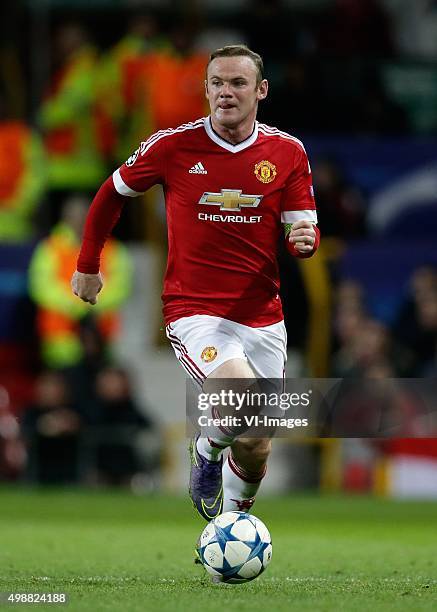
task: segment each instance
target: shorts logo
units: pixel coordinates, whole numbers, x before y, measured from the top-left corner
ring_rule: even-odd
[[[125,163],[126,166],[129,167],[133,166],[137,159],[139,155],[140,151],[139,147],[128,159]]]
[[[257,179],[263,183],[269,183],[273,181],[277,175],[276,166],[267,160],[263,160],[255,165],[254,173]]]
[[[216,358],[217,354],[217,349],[213,346],[209,346],[204,348],[201,354],[201,358],[204,362],[208,363],[212,361]]]

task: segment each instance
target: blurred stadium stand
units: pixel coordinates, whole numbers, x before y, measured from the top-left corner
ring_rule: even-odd
[[[322,249],[316,262],[283,262],[282,271],[286,320],[290,336],[288,375],[328,375],[338,368],[365,376],[437,375],[437,284],[432,280],[437,261],[437,3],[403,0],[277,0],[127,1],[19,0],[0,7],[0,89],[11,116],[36,129],[47,90],[60,63],[53,44],[60,25],[75,23],[82,25],[98,54],[94,60],[110,74],[128,47],[130,60],[170,50],[179,27],[191,26],[190,54],[203,53],[229,42],[246,42],[264,55],[271,97],[260,109],[260,118],[304,140],[314,170],[316,199],[320,193]],[[160,276],[165,248],[165,234],[159,195],[152,201],[127,207],[115,234],[128,246],[135,268],[133,294],[121,313],[121,331],[113,362],[129,370],[133,395],[163,431],[160,486],[172,491],[185,488],[187,466],[184,431],[185,378],[165,341],[159,310]],[[431,487],[416,485],[437,477],[436,439],[383,448],[360,440],[339,441],[326,439],[290,445],[278,440],[264,491],[318,486],[323,490],[375,491],[403,495],[437,495]],[[27,292],[27,271],[36,242],[18,239],[0,245],[0,479],[19,480],[25,472],[25,453],[18,430],[11,429],[9,415],[22,422],[22,410],[34,400],[33,385],[42,369],[35,332],[35,312]],[[120,86],[117,108],[109,106],[110,123],[99,123],[105,138],[95,175],[100,175],[105,162],[107,175],[120,160],[119,150],[142,139],[153,130],[153,124],[123,104],[124,89]],[[34,236],[45,237],[59,218],[61,200],[69,193],[65,186],[62,194],[45,192],[34,215]],[[154,22],[153,37],[130,47],[125,38],[137,16]],[[90,101],[79,111],[66,93],[66,107],[78,114],[95,112]],[[416,289],[423,266],[431,270],[427,287]],[[85,436],[88,450],[97,438],[89,429]],[[85,453],[90,464],[97,462],[94,450]],[[363,347],[363,332],[372,343]],[[422,473],[417,457],[423,452]]]

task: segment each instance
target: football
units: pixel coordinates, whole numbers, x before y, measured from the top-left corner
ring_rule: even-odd
[[[272,545],[270,533],[264,523],[256,517],[245,512],[231,511],[222,514],[211,521],[204,529],[199,539],[197,551],[199,558],[207,572],[213,576],[214,581],[235,584],[251,581],[260,575],[271,561],[272,553]]]

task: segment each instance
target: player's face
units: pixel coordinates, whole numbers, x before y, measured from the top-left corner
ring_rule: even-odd
[[[209,64],[206,83],[206,96],[209,102],[213,122],[227,129],[237,129],[240,125],[255,121],[258,101],[265,98],[267,94],[268,85],[266,79],[257,84],[257,69],[252,59],[246,56],[239,56],[235,57],[222,57],[216,58]]]

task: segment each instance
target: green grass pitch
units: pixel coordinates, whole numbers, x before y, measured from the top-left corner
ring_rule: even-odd
[[[194,513],[188,499],[158,496],[136,497],[123,492],[35,491],[0,488],[0,592],[68,592],[69,605],[0,605],[2,609],[57,609],[97,611],[252,611],[286,610],[367,611],[388,610],[429,611],[437,609],[437,503],[399,502],[363,498],[292,496],[259,500],[253,510],[269,527],[273,541],[273,559],[268,569],[259,579],[244,585],[212,585],[201,567],[193,564],[193,546],[204,524]]]

